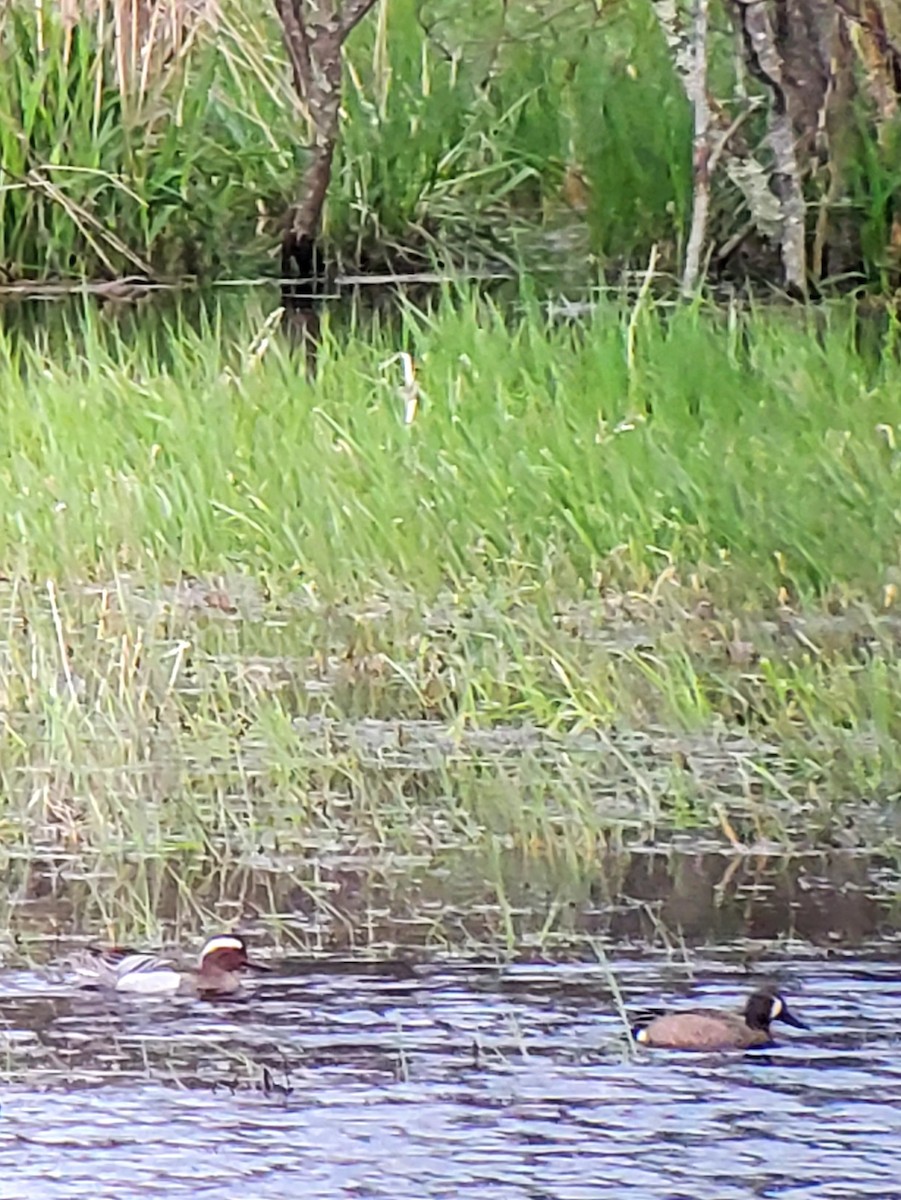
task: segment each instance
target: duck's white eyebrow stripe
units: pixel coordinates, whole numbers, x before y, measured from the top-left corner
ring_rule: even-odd
[[[202,956],[204,957],[211,953],[222,950],[233,950],[240,951],[244,949],[244,945],[242,941],[235,937],[227,935],[212,937],[205,945],[202,951]]]

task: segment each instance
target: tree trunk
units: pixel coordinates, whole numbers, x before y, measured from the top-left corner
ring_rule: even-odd
[[[323,209],[328,189],[339,132],[343,45],[350,33],[378,0],[275,0],[292,69],[295,87],[306,114],[309,133],[309,159],[301,178],[298,197],[287,216],[282,242],[282,274],[286,297],[295,305],[311,304],[320,291],[324,263],[318,244]]]

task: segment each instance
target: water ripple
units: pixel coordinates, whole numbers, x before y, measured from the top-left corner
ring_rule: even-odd
[[[894,959],[839,959],[823,963],[771,963],[797,1008],[814,1028],[810,1036],[791,1032],[770,1052],[742,1056],[643,1052],[631,1060],[603,973],[588,965],[494,968],[449,964],[423,969],[419,980],[398,981],[363,975],[279,975],[242,1002],[167,1004],[81,995],[29,972],[8,973],[0,988],[7,1065],[0,1128],[0,1168],[4,1200],[161,1197],[233,1198],[344,1197],[427,1200],[463,1195],[495,1200],[581,1200],[619,1190],[649,1200],[743,1200],[750,1195],[796,1200],[898,1195],[901,1130],[901,988]],[[713,959],[694,963],[694,986],[673,965],[627,959],[614,965],[620,985],[636,1007],[672,1000],[735,1004],[749,988],[745,976]]]

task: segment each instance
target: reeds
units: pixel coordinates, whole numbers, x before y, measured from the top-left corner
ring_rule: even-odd
[[[0,12],[0,81],[9,100],[6,116],[0,124],[0,261],[11,278],[113,276],[125,273],[192,273],[230,256],[231,239],[262,248],[266,219],[277,221],[292,173],[293,151],[286,133],[293,117],[293,99],[277,63],[267,57],[268,41],[236,5],[229,13],[212,4],[131,3],[36,6],[10,2]],[[249,146],[256,147],[253,183],[247,180]],[[230,221],[224,226],[217,218],[230,210]]]
[[[858,352],[847,312],[836,309],[816,331],[764,313],[721,318],[693,309],[662,318],[646,298],[642,320],[608,305],[581,331],[549,325],[531,305],[506,320],[483,300],[459,296],[360,335],[326,327],[316,382],[309,380],[277,339],[255,354],[266,319],[211,317],[198,331],[181,318],[118,327],[83,310],[74,323],[37,341],[7,334],[0,344],[0,378],[6,405],[6,455],[0,477],[0,558],[4,619],[0,813],[6,846],[25,856],[62,855],[76,871],[109,857],[192,873],[270,863],[275,876],[337,853],[377,863],[438,863],[473,854],[502,892],[517,860],[579,889],[607,848],[684,828],[705,829],[737,850],[818,845],[847,835],[845,799],[864,793],[876,802],[855,812],[854,838],[872,842],[900,779],[895,601],[897,356]],[[413,420],[398,373],[384,368],[400,346],[413,356],[420,394]],[[129,910],[152,921],[153,889],[145,880]],[[304,867],[301,876],[323,906],[330,898]],[[511,910],[499,935],[516,938]]]
[[[560,247],[584,260],[587,246],[621,261],[645,254],[654,240],[667,249],[663,262],[673,262],[689,197],[688,113],[652,24],[642,16],[632,28],[618,13],[600,18],[594,4],[566,6],[547,17],[522,10],[474,44],[454,7],[423,23],[413,0],[394,0],[355,32],[347,48],[341,142],[326,217],[326,237],[344,261],[445,257],[521,261],[569,275]],[[0,262],[13,277],[106,276],[135,272],[240,274],[268,268],[305,162],[306,122],[292,85],[277,23],[266,6],[251,12],[231,0],[147,5],[136,0],[58,6],[15,0],[0,9],[0,83],[10,102],[0,129]],[[667,122],[657,121],[663,85]]]

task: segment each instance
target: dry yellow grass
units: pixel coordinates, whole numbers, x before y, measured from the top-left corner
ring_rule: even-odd
[[[216,26],[222,14],[215,0],[77,0],[57,0],[55,9],[66,31],[66,58],[70,52],[74,31],[88,21],[93,27],[97,45],[112,43],[116,81],[122,95],[143,99],[149,87],[173,64],[182,61],[203,26]],[[39,48],[43,30],[42,16],[49,11],[41,0],[35,0]]]

